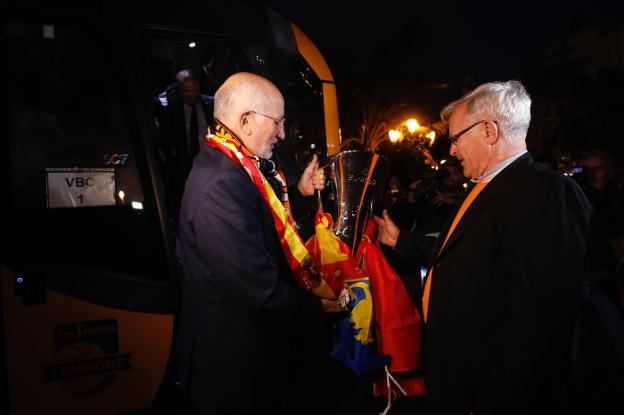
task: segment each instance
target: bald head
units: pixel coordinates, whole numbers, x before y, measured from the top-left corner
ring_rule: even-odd
[[[259,157],[271,158],[273,148],[278,139],[283,139],[285,135],[283,122],[284,112],[284,99],[277,87],[267,79],[256,74],[245,72],[240,72],[229,77],[216,92],[214,98],[214,117],[236,134],[246,147]]]
[[[185,69],[178,72],[176,76],[177,87],[180,94],[184,103],[190,106],[194,106],[198,103],[200,96],[200,92],[199,83],[193,74],[190,70]]]
[[[267,79],[256,74],[245,72],[241,72],[233,75],[228,78],[217,91],[214,97],[214,116],[222,122],[227,123],[237,118],[239,113],[250,110],[261,112],[273,101],[283,101],[282,95],[274,84]]]

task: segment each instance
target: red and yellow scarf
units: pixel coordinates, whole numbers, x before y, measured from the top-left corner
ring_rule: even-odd
[[[333,279],[327,280],[322,277],[319,269],[309,254],[308,250],[297,232],[287,202],[287,196],[283,198],[286,203],[282,203],[267,180],[259,169],[259,159],[249,151],[235,135],[218,121],[213,135],[206,136],[205,144],[221,152],[245,170],[269,207],[274,220],[275,228],[279,236],[282,249],[299,287],[312,292],[319,297],[329,299],[337,298],[343,290],[342,282]],[[283,174],[279,171],[279,178],[285,185],[285,179]]]

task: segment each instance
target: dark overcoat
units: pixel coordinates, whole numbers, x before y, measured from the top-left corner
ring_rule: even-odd
[[[323,314],[320,300],[296,287],[282,250],[268,206],[246,172],[222,153],[205,145],[195,159],[191,172],[186,182],[179,222],[183,271],[182,304],[177,340],[178,362],[181,382],[199,408],[221,411],[250,411],[279,406],[289,379],[288,369],[296,370],[296,361],[303,353],[293,339],[300,338],[297,333],[306,320]]]
[[[579,186],[569,178],[536,166],[527,153],[502,170],[481,192],[469,207],[442,250],[441,245],[448,231],[450,219],[433,249],[433,269],[427,321],[425,326],[423,354],[427,402],[431,414],[521,414],[560,413],[567,392],[573,330],[581,293],[581,284],[585,276],[589,206]],[[396,246],[398,255],[425,253],[423,241],[402,231]]]

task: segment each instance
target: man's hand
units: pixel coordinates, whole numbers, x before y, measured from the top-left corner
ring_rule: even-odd
[[[395,248],[400,233],[400,229],[396,225],[390,218],[385,208],[382,214],[383,218],[376,216],[374,218],[377,223],[378,227],[378,241],[393,248]]]
[[[342,312],[346,311],[346,308],[341,307],[339,302],[336,300],[321,299],[324,313],[325,312]]]
[[[449,192],[440,192],[436,190],[436,196],[434,196],[431,200],[431,205],[438,207],[444,204],[454,205],[452,204],[454,204],[456,200],[454,196]]]
[[[314,153],[312,160],[305,169],[297,185],[300,192],[303,196],[312,196],[315,190],[324,190],[326,179],[324,169],[318,167],[318,158]]]

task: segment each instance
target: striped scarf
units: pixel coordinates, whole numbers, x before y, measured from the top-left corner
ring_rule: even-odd
[[[217,120],[216,123],[215,133],[206,137],[205,144],[221,152],[246,171],[267,204],[273,217],[276,231],[289,266],[292,271],[298,286],[322,298],[333,299],[337,297],[343,289],[342,285],[334,287],[329,285],[322,276],[318,267],[310,256],[307,248],[298,234],[289,208],[285,175],[278,169],[274,169],[273,178],[279,180],[282,184],[282,200],[278,198],[273,188],[260,169],[260,159],[251,153],[233,133]]]

